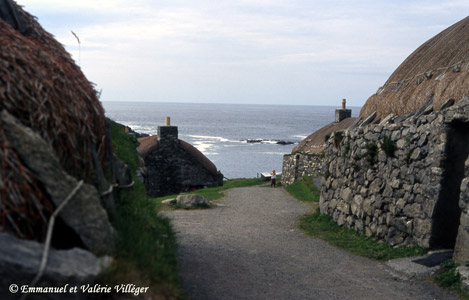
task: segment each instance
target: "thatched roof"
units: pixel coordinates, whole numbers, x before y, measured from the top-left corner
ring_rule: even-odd
[[[62,167],[70,174],[88,182],[92,181],[93,167],[92,156],[95,152],[103,164],[107,154],[106,129],[104,111],[97,97],[96,91],[61,44],[42,28],[34,18],[11,0],[0,0],[0,111],[5,109],[25,126],[40,134],[54,149],[60,160]],[[39,239],[42,230],[36,230],[46,223],[45,216],[50,214],[51,205],[39,182],[18,157],[14,149],[10,148],[3,132],[3,126],[0,120],[0,172],[9,176],[0,176],[1,196],[0,214],[4,220],[15,220],[16,224],[8,221],[2,223],[2,230],[12,231],[23,237]]]
[[[185,141],[179,140],[179,147],[187,152],[206,169],[214,176],[217,176],[218,172],[216,166],[201,152],[196,148]],[[149,137],[137,138],[140,144],[137,149],[141,156],[144,158],[148,155],[157,150],[159,146],[158,139],[158,135],[154,135]]]
[[[378,118],[383,118],[390,114],[401,115],[415,112],[432,97],[434,110],[438,110],[449,99],[459,100],[469,95],[469,16],[462,20],[433,37],[418,48],[398,67],[381,88],[367,100],[360,113],[360,117],[364,119],[376,111]]]
[[[292,150],[292,155],[298,152],[307,153],[318,153],[322,152],[325,148],[327,139],[333,132],[338,131],[344,130],[350,127],[358,118],[348,118],[338,122],[334,122],[327,125],[318,130],[310,135],[302,141]]]

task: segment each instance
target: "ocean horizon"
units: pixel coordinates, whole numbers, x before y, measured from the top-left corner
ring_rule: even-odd
[[[137,132],[153,135],[157,133],[157,127],[165,124],[165,117],[171,117],[171,125],[178,126],[179,138],[193,145],[213,162],[226,178],[251,178],[256,177],[263,172],[269,172],[274,169],[281,173],[283,154],[289,154],[295,145],[312,133],[326,125],[334,121],[335,111],[337,106],[278,105],[252,104],[194,103],[146,102],[114,101],[102,101],[106,116],[117,122],[130,127]],[[352,111],[352,116],[358,116],[360,107],[350,107]]]

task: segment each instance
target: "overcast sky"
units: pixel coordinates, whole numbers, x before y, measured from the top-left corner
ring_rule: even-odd
[[[341,98],[347,98],[350,105],[360,106],[381,86],[404,59],[421,44],[444,29],[467,16],[469,5],[468,0],[429,1],[331,0],[178,0],[17,0],[26,10],[37,17],[41,25],[61,42],[80,65],[88,79],[97,85],[98,90],[102,90],[101,101],[133,101],[286,104],[321,105],[340,105]],[[76,38],[71,34],[72,29],[81,40],[80,51]]]

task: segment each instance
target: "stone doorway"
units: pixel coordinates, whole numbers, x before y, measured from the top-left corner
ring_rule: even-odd
[[[447,141],[445,151],[445,157],[443,163],[443,174],[441,182],[441,191],[434,209],[430,243],[430,247],[435,248],[453,249],[455,244],[457,234],[460,221],[461,210],[459,206],[460,187],[464,174],[464,166],[469,153],[469,123],[455,122],[449,125],[447,132]]]

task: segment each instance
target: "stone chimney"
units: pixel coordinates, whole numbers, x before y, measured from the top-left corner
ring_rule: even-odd
[[[176,126],[171,126],[170,123],[170,117],[166,117],[165,124],[165,126],[158,126],[158,133],[157,131],[158,137],[158,142],[162,144],[168,145],[172,144],[177,145],[178,143],[178,127]]]
[[[351,117],[351,109],[346,109],[346,99],[342,99],[342,108],[340,109],[336,109],[335,114],[335,122],[339,122],[343,120]]]

